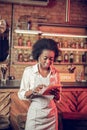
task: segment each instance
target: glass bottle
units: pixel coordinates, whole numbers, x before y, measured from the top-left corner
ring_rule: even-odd
[[[87,49],[87,42],[84,43],[84,48]]]
[[[19,62],[23,62],[23,55],[21,49],[18,54],[18,60]]]
[[[73,63],[74,61],[74,55],[72,51],[70,53],[69,59],[70,63]]]
[[[18,39],[18,46],[23,46],[23,39],[21,35]]]
[[[76,49],[80,48],[79,47],[79,42],[76,42]]]
[[[31,20],[29,20],[27,24],[27,27],[29,31],[31,28]]]
[[[80,62],[80,58],[79,53],[77,50],[75,58],[75,62],[78,63]]]
[[[69,60],[69,56],[67,52],[68,51],[65,51],[64,56],[64,62],[68,62]]]
[[[67,48],[68,46],[68,42],[66,40],[64,43],[64,47]]]
[[[85,42],[81,41],[80,46],[80,48],[84,48],[84,43]]]
[[[58,56],[57,60],[59,63],[62,62],[62,54],[63,53],[59,52],[59,56]]]
[[[31,41],[29,36],[26,44],[29,48],[31,45]]]
[[[28,62],[29,60],[29,55],[27,50],[25,50],[24,53],[23,58],[24,62]]]
[[[86,54],[87,53],[83,52],[82,57],[82,62],[86,62]]]
[[[33,57],[31,53],[29,56],[29,61],[33,62],[31,61],[33,61]]]

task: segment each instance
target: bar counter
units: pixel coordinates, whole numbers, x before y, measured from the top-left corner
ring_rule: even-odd
[[[0,89],[11,89],[9,88],[13,89],[11,88],[16,89],[14,88],[18,89],[17,88],[19,89],[20,85],[20,81],[18,80],[7,80],[6,83],[1,83],[1,80],[0,83]],[[62,86],[62,88],[87,88],[87,82],[61,82]]]
[[[63,82],[61,83],[62,85],[61,100],[56,104],[58,109],[58,112],[63,114],[63,119],[80,119],[80,117],[84,120],[87,115],[87,82]],[[27,119],[25,118],[30,102],[28,101],[24,101],[19,99],[17,94],[20,86],[20,81],[18,80],[9,80],[5,83],[7,84],[4,84],[0,82],[0,113],[6,115],[6,116],[10,116],[11,123],[13,128],[13,130],[19,130],[18,127],[18,121],[19,117],[23,117],[24,121]]]
[[[14,88],[19,89],[20,85],[20,80],[7,80],[6,83],[2,83],[0,80],[0,89],[16,89]]]

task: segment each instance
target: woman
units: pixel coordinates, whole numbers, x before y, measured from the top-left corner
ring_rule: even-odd
[[[33,59],[37,61],[37,64],[33,66],[28,66],[30,67],[25,68],[21,82],[20,91],[19,89],[18,95],[20,99],[29,100],[31,100],[31,104],[28,111],[27,116],[26,124],[25,126],[25,130],[58,130],[58,116],[57,109],[55,103],[55,101],[59,99],[58,89],[55,88],[51,90],[47,91],[44,92],[45,89],[49,88],[50,85],[60,84],[58,73],[58,71],[53,67],[53,63],[56,59],[58,56],[58,49],[57,45],[55,41],[51,39],[42,38],[36,42],[37,43],[33,45],[32,52]]]

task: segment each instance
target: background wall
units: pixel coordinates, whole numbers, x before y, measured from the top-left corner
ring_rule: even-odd
[[[18,27],[19,25],[19,23],[21,23],[20,27],[21,29],[25,27],[26,29],[26,24],[23,24],[30,20],[32,21],[32,25],[31,29],[33,30],[37,30],[38,28],[38,22],[42,23],[53,24],[53,23],[56,24],[75,25],[79,25],[83,26],[87,25],[87,0],[74,0],[76,1],[71,0],[70,3],[70,9],[69,20],[70,21],[66,22],[66,0],[53,0],[55,1],[50,0],[52,1],[48,4],[49,5],[44,7],[42,6],[37,6],[25,5],[17,4],[13,5],[13,17],[12,14],[12,6],[11,4],[7,4],[0,2],[0,16],[7,21],[8,26],[9,24],[10,29],[13,22],[13,27],[12,30]],[[11,75],[13,75],[17,78],[15,79],[21,79],[22,74],[25,67],[29,65],[15,65],[11,64],[10,71]],[[11,43],[10,44],[11,49],[13,45],[13,38]],[[13,58],[12,52],[11,50],[11,58]],[[13,18],[13,21],[12,20]]]

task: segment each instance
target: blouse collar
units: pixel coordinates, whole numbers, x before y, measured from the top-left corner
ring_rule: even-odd
[[[38,63],[33,66],[34,73],[35,73],[39,72],[38,67]],[[50,74],[52,74],[56,73],[54,67],[51,67]]]
[[[34,73],[37,73],[38,71],[38,63],[34,65],[33,68]]]

